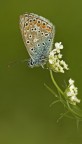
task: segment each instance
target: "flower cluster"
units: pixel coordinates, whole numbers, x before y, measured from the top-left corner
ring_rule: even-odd
[[[80,101],[77,97],[78,92],[78,88],[76,86],[75,88],[74,81],[75,80],[69,79],[69,84],[66,90],[65,89],[65,94],[69,101],[69,103],[74,104],[72,105],[76,105],[76,103],[80,103]]]
[[[68,69],[68,65],[64,62],[66,61],[61,60],[62,58],[62,54],[60,52],[62,48],[63,50],[63,46],[61,42],[58,43],[57,41],[55,44],[55,49],[52,50],[49,55],[49,66],[53,71],[58,72],[64,73],[65,68],[67,71]]]

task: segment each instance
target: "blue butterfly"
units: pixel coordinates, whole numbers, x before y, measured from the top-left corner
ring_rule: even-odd
[[[20,16],[20,27],[23,40],[27,50],[30,56],[30,60],[29,58],[28,63],[31,68],[39,66],[42,66],[43,67],[46,63],[48,59],[49,53],[51,51],[53,44],[54,37],[55,33],[55,28],[53,24],[48,20],[41,16],[35,15],[37,14],[30,13],[26,13]]]

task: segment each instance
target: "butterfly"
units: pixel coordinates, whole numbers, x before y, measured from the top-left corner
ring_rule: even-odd
[[[48,59],[49,53],[51,51],[53,44],[54,37],[55,33],[55,27],[50,21],[43,17],[33,13],[26,13],[20,16],[20,28],[23,40],[26,48],[29,54],[30,58],[28,61],[28,63],[31,68],[39,66],[43,66],[42,67],[46,64]]]

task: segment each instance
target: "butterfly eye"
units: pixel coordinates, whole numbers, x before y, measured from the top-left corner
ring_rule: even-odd
[[[30,41],[28,39],[26,43],[29,44],[30,44]]]

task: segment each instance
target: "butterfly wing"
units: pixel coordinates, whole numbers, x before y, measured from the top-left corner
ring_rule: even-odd
[[[46,19],[42,17],[32,13],[29,14],[27,13],[20,16],[20,27],[22,35],[23,40],[27,50],[31,58],[29,62],[29,63],[31,67],[33,66],[37,66],[44,65],[46,63],[49,53],[49,52],[52,48],[54,36],[55,32],[53,24]]]

